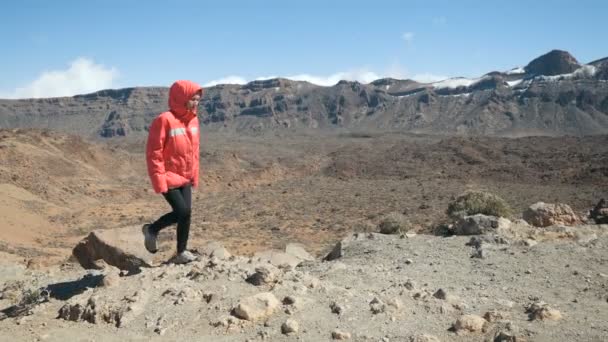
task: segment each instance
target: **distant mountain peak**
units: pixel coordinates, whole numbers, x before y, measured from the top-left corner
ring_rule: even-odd
[[[531,61],[525,68],[526,74],[551,76],[571,73],[581,67],[580,63],[567,51],[557,50],[553,50]]]

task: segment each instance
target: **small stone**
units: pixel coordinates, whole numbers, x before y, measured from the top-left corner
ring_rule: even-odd
[[[154,331],[156,333],[161,336],[165,335],[165,334],[167,330],[166,328],[156,327]]]
[[[335,329],[332,333],[332,338],[335,340],[346,340],[351,338],[351,334],[349,332],[345,332]]]
[[[112,287],[117,285],[120,281],[120,272],[117,268],[115,272],[111,271],[104,275],[102,279],[102,286],[105,287]]]
[[[332,313],[340,315],[344,313],[344,307],[341,305],[335,302],[333,302],[330,304],[330,308]]]
[[[520,339],[510,333],[504,332],[501,331],[496,334],[493,340],[493,342],[515,342],[524,341],[526,340]]]
[[[409,342],[440,342],[440,340],[436,337],[432,335],[425,334],[421,334],[419,335],[412,336],[409,338]]]
[[[394,298],[387,301],[387,305],[392,307],[396,309],[396,310],[400,310],[403,306],[403,305],[400,299],[396,298]]]
[[[319,287],[320,285],[320,280],[316,278],[313,277],[309,279],[308,284],[307,284],[309,288],[314,289]]]
[[[543,302],[536,302],[529,305],[527,309],[531,320],[559,320],[563,317],[560,311],[552,308],[547,304]]]
[[[414,262],[410,259],[406,259],[405,262],[405,264],[410,265]]]
[[[373,314],[377,314],[385,312],[386,308],[386,306],[379,298],[375,297],[370,303],[370,310],[371,310]]]
[[[297,298],[293,296],[285,296],[282,302],[285,305],[293,305],[297,302]]]
[[[415,289],[417,287],[415,282],[411,280],[408,280],[404,283],[404,287],[409,290],[411,291]]]
[[[297,333],[299,330],[299,323],[296,321],[292,319],[288,319],[282,324],[281,329],[282,333],[287,335]]]
[[[444,300],[447,299],[447,295],[446,291],[442,289],[438,289],[433,295],[433,297]]]
[[[493,311],[489,311],[484,314],[484,319],[485,319],[489,322],[494,322],[505,319],[509,317],[508,313],[496,310],[491,310]]]

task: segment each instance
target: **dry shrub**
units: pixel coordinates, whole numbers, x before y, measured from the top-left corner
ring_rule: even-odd
[[[481,191],[469,191],[459,196],[454,202],[449,204],[447,211],[448,215],[453,218],[458,218],[478,214],[500,217],[509,217],[512,211],[508,204],[505,200],[494,194]]]

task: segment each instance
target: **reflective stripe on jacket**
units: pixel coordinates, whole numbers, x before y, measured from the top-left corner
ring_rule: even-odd
[[[196,83],[182,80],[174,83],[171,87],[169,93],[169,111],[164,112],[155,118],[150,127],[146,147],[146,158],[148,173],[155,193],[163,193],[172,188],[178,188],[190,182],[194,188],[198,186],[199,170],[199,123],[195,110],[188,110],[186,104],[192,97],[198,93],[202,96],[203,89]]]

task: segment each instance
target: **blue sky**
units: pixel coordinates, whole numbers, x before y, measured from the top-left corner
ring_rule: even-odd
[[[608,56],[608,27],[605,20],[608,4],[605,0],[450,1],[328,0],[291,1],[236,1],[136,0],[47,1],[19,0],[0,3],[0,39],[2,46],[0,57],[0,98],[67,96],[101,89],[137,86],[168,86],[176,79],[190,79],[205,85],[221,82],[241,83],[261,78],[280,77],[309,80],[322,85],[334,85],[341,78],[366,82],[382,77],[409,78],[428,81],[457,76],[476,77],[494,70],[504,70],[523,65],[552,49],[568,50],[582,63]]]

